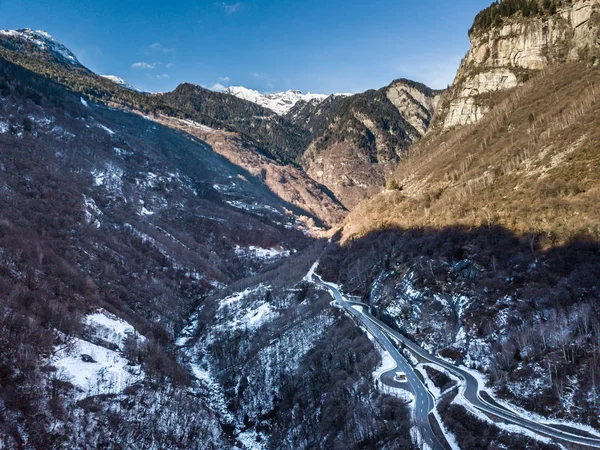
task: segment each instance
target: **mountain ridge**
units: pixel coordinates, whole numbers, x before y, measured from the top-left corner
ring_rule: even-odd
[[[82,66],[74,66],[43,54],[33,61],[14,51],[14,41],[22,36],[0,36],[0,53],[8,59],[40,73],[48,74],[82,93],[86,98],[150,116],[164,115],[187,120],[216,129],[236,132],[259,152],[282,164],[299,165],[318,183],[326,187],[347,209],[384,184],[391,169],[409,145],[423,136],[431,121],[436,102],[427,99],[437,98],[438,93],[417,82],[400,80],[385,88],[349,96],[342,95],[312,98],[308,103],[299,96],[293,96],[294,106],[283,116],[272,110],[233,95],[217,92],[186,82],[182,83],[171,92],[156,94],[138,92],[104,77],[98,76]],[[370,99],[374,94],[380,97],[381,108],[374,108]],[[386,92],[399,83],[405,87],[388,96]]]
[[[50,34],[43,30],[34,30],[27,28],[22,29],[10,30],[0,30],[0,35],[19,39],[33,44],[39,48],[42,52],[47,51],[59,60],[65,61],[75,66],[83,67],[73,53],[66,47],[54,39]]]
[[[367,196],[381,189],[386,183],[394,167],[401,159],[406,150],[425,135],[432,120],[441,91],[435,91],[420,83],[400,79],[379,90],[373,90],[347,97],[329,98],[318,104],[310,103],[300,103],[287,114],[291,121],[307,128],[313,135],[313,140],[300,159],[302,166],[317,181],[328,186],[349,210]]]
[[[224,93],[238,97],[247,100],[274,111],[279,115],[284,116],[299,102],[314,102],[319,103],[331,96],[349,96],[353,94],[314,94],[308,93],[304,94],[300,91],[296,90],[288,90],[283,92],[273,93],[260,93],[259,91],[246,88],[242,86],[230,86],[223,91]]]

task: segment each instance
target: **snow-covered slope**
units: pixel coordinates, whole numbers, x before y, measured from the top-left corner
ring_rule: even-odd
[[[126,88],[137,92],[141,92],[141,91],[121,78],[117,76],[113,75],[100,75],[103,77],[115,83],[116,84]]]
[[[81,65],[73,53],[66,47],[57,41],[48,33],[42,30],[32,30],[28,28],[23,29],[11,30],[0,30],[0,35],[21,39],[32,43],[39,47],[40,50],[50,52],[60,59],[64,60],[73,65]]]
[[[263,94],[257,91],[240,86],[232,86],[223,91],[226,93],[270,109],[280,115],[285,115],[297,102],[302,101],[308,102],[316,99],[319,103],[330,96],[326,94],[313,94],[309,93],[305,94],[296,90],[289,90],[284,92],[268,94]],[[332,94],[335,95],[347,95],[345,94]]]

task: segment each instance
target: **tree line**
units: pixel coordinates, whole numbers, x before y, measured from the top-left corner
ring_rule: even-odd
[[[528,17],[536,15],[552,15],[556,14],[558,8],[566,4],[570,4],[572,0],[507,0],[499,1],[497,0],[487,8],[479,12],[475,18],[473,25],[469,31],[469,35],[476,31],[486,31],[494,27],[501,25],[506,18],[511,17],[520,12],[524,17]]]

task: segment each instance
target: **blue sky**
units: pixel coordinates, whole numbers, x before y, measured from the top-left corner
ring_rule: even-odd
[[[273,92],[291,89],[321,93],[358,92],[387,85],[394,79],[403,77],[423,82],[434,88],[442,88],[451,82],[461,59],[469,48],[467,32],[476,13],[490,4],[492,0],[253,0],[228,1],[180,0],[165,1],[143,0],[0,0],[0,28],[23,28],[44,29],[72,50],[82,63],[97,73],[118,75],[137,87],[150,91],[168,91],[185,81],[211,88],[232,85],[241,85],[264,92]]]

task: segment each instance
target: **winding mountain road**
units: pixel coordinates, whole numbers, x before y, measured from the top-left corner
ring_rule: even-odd
[[[476,377],[463,367],[459,367],[444,360],[434,356],[398,332],[381,322],[370,314],[370,307],[364,303],[349,301],[341,293],[336,285],[323,281],[320,276],[312,273],[313,282],[328,288],[337,302],[348,311],[358,318],[367,329],[390,354],[396,363],[399,370],[406,372],[411,391],[415,394],[416,401],[415,422],[421,432],[424,442],[433,449],[443,449],[432,430],[428,419],[429,413],[435,408],[435,399],[416,375],[411,366],[393,344],[391,340],[395,340],[400,342],[415,355],[428,362],[440,366],[461,379],[463,383],[460,393],[469,403],[484,413],[491,414],[506,422],[520,426],[543,436],[564,442],[577,444],[593,448],[600,448],[600,438],[577,434],[575,428],[571,431],[555,428],[550,425],[536,422],[500,405],[488,402],[481,395],[481,387]]]
[[[391,356],[396,364],[396,368],[386,372],[382,375],[387,375],[387,380],[382,376],[381,381],[392,387],[398,387],[399,383],[393,381],[393,376],[397,370],[405,372],[410,390],[415,396],[414,422],[419,430],[423,443],[433,450],[443,450],[447,448],[439,442],[430,424],[429,416],[435,405],[435,399],[415,373],[413,368],[392,343],[384,331],[368,319],[368,315],[364,311],[364,305],[348,302],[334,286],[325,282],[317,275],[313,275],[314,282],[328,288],[337,302],[360,320],[379,343]]]

